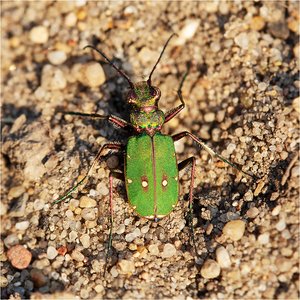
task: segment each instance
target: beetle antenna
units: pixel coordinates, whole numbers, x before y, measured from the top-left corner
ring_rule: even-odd
[[[151,72],[147,81],[147,83],[150,87],[151,85],[151,77],[153,73],[161,59],[164,52],[169,42],[172,38],[174,36],[178,34],[174,33],[168,38],[168,39],[164,46],[162,51],[161,52],[159,57]]]
[[[127,75],[120,69],[110,60],[109,60],[105,54],[98,49],[92,45],[88,45],[83,48],[83,49],[90,48],[94,50],[100,54],[117,72],[127,80],[129,84],[132,89],[134,88],[134,84],[133,83]]]

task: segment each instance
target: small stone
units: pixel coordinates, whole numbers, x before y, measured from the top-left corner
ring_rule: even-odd
[[[247,191],[244,195],[243,199],[245,199],[243,200],[249,202],[253,201],[253,192],[251,190]]]
[[[8,206],[4,203],[1,201],[0,204],[0,216],[2,216],[6,214],[8,209]]]
[[[50,245],[47,249],[47,258],[51,260],[55,258],[58,254],[58,252],[55,247],[51,246]]]
[[[9,259],[12,265],[12,266],[18,269],[24,269],[28,267],[31,261],[32,257],[32,255],[30,251],[23,246],[21,245],[16,245],[9,249],[7,253],[8,261]]]
[[[8,279],[4,276],[0,276],[0,287],[3,288],[7,286],[8,284]]]
[[[83,209],[82,210],[81,215],[83,219],[87,220],[91,220],[90,221],[95,219],[96,218],[96,214],[94,208],[85,208]]]
[[[79,239],[82,244],[84,248],[89,248],[90,246],[90,236],[87,234],[82,234]]]
[[[94,291],[95,289],[96,293],[100,294],[101,293],[105,290],[104,289],[103,285],[99,284],[95,286],[94,287]]]
[[[250,23],[250,27],[252,30],[259,31],[263,29],[265,25],[265,23],[264,19],[260,16],[255,16],[251,19]]]
[[[272,213],[271,211],[272,216],[276,216],[279,215],[279,214],[281,210],[281,205],[277,205],[272,211]]]
[[[257,240],[259,241],[257,242],[263,245],[265,245],[269,243],[269,233],[267,232],[264,233],[259,235]]]
[[[248,213],[246,213],[249,218],[255,218],[259,213],[259,209],[255,207],[251,207],[247,212]]]
[[[201,269],[201,275],[203,278],[210,279],[218,277],[220,275],[221,269],[218,263],[215,261],[211,259],[209,259],[205,261]]]
[[[8,247],[8,248],[14,245],[18,244],[19,240],[17,235],[15,234],[11,234],[9,235],[5,238],[4,239],[3,241],[6,247]]]
[[[117,267],[120,274],[127,275],[132,275],[135,271],[135,267],[134,262],[129,260],[124,260],[124,259],[119,261]]]
[[[117,234],[120,235],[124,233],[126,228],[124,224],[123,224],[119,225],[119,226],[116,231]]]
[[[283,257],[279,257],[275,259],[275,264],[277,268],[280,272],[287,272],[291,270],[293,266],[293,261],[291,259]]]
[[[245,50],[248,49],[249,45],[249,41],[247,33],[243,32],[239,34],[234,38],[234,42],[241,48]]]
[[[28,229],[30,223],[28,222],[30,221],[24,221],[16,223],[15,228],[18,230],[26,231],[24,230]]]
[[[228,268],[232,265],[231,264],[230,256],[226,248],[222,246],[221,246],[217,248],[216,253],[216,259],[218,263],[221,268]]]
[[[165,245],[163,249],[163,251],[161,255],[164,258],[168,258],[176,255],[177,251],[174,245],[173,245],[169,243],[165,244]]]
[[[82,196],[80,199],[79,207],[80,206],[82,208],[89,208],[96,207],[97,203],[95,200],[86,196]]]
[[[48,282],[47,277],[43,274],[41,270],[37,269],[32,269],[30,273],[31,278],[34,283],[34,286],[38,288],[39,288],[43,286]]]
[[[289,30],[286,23],[284,22],[272,22],[268,24],[269,30],[271,34],[275,37],[280,39],[285,40],[288,38],[289,34]]]
[[[153,255],[158,256],[160,252],[157,244],[152,244],[148,246],[148,250],[151,255]]]
[[[85,64],[81,66],[80,71],[79,81],[84,85],[88,87],[98,87],[102,85],[105,81],[106,79],[105,74],[102,67],[99,63],[94,62],[90,62]]]
[[[204,115],[204,121],[207,122],[214,122],[215,118],[215,113],[211,112],[207,113]]]
[[[60,90],[64,89],[67,85],[67,81],[63,72],[57,67],[48,64],[43,67],[41,81],[41,86],[46,90],[54,91],[55,90]]]
[[[267,89],[268,85],[268,84],[264,82],[260,82],[257,87],[258,87],[258,90],[261,91],[265,91]]]
[[[67,58],[67,56],[65,52],[64,51],[60,51],[56,50],[58,51],[52,51],[48,53],[47,57],[50,63],[54,65],[59,65],[65,62]]]
[[[43,209],[45,205],[44,201],[43,201],[40,199],[36,199],[33,204],[33,207],[35,211],[38,211]]]
[[[178,35],[178,37],[174,43],[176,46],[184,45],[186,41],[192,38],[195,34],[200,24],[200,20],[199,19],[195,19],[193,20],[188,20],[185,25],[180,31]]]
[[[73,259],[78,262],[82,262],[84,260],[84,256],[79,250],[75,249],[71,254],[72,259]]]
[[[8,199],[12,199],[20,197],[21,195],[25,193],[25,188],[22,186],[18,186],[11,188],[8,193]]]
[[[77,17],[75,13],[74,12],[70,12],[70,13],[66,15],[65,20],[65,26],[68,27],[74,27],[76,25],[77,21]]]
[[[278,231],[282,231],[286,228],[286,224],[285,219],[281,218],[283,219],[278,220],[280,221],[275,225],[275,227]]]
[[[225,225],[223,229],[223,234],[229,238],[234,241],[238,241],[239,240],[243,237],[245,230],[245,222],[241,220],[232,220],[225,224]]]
[[[113,275],[111,276],[115,278],[118,277],[119,273],[116,267],[114,266],[113,266],[110,271],[110,274]]]
[[[48,30],[46,27],[42,26],[36,26],[31,29],[29,33],[29,39],[34,43],[39,44],[43,44],[47,42],[48,40],[49,35]]]
[[[294,109],[297,113],[300,113],[300,97],[298,97],[294,99],[293,98],[292,105]]]
[[[57,250],[58,254],[64,256],[67,252],[68,251],[67,247],[63,246],[60,246]]]

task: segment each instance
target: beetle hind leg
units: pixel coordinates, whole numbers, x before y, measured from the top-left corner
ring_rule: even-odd
[[[194,233],[193,218],[193,196],[194,182],[195,174],[196,158],[193,156],[186,159],[178,164],[178,170],[180,171],[191,165],[192,165],[191,172],[191,176],[189,192],[189,202],[188,219],[190,231],[190,238],[196,254],[197,256],[197,250]]]

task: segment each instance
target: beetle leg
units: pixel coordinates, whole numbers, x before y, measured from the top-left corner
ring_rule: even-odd
[[[105,259],[104,276],[105,276],[107,268],[108,262],[109,253],[110,253],[112,246],[112,241],[113,223],[114,219],[113,218],[113,178],[119,179],[120,180],[125,181],[125,178],[123,173],[122,173],[111,171],[109,175],[109,192],[110,212],[110,225],[109,236],[108,247],[106,253]]]
[[[188,74],[189,69],[184,75],[180,83],[179,87],[177,91],[177,94],[181,103],[180,105],[172,109],[165,114],[165,119],[164,123],[166,123],[169,121],[179,113],[185,107],[185,103],[183,99],[182,92],[182,87],[185,80]]]
[[[211,156],[216,157],[218,158],[232,167],[236,169],[244,174],[253,178],[253,179],[257,179],[257,177],[244,171],[239,167],[235,164],[231,162],[222,156],[217,153],[208,146],[201,140],[191,133],[186,131],[183,132],[173,135],[172,137],[175,143],[175,141],[177,141],[186,136],[188,136],[194,140],[192,141],[194,141],[209,153]]]
[[[94,113],[89,114],[87,113],[76,112],[66,111],[61,111],[61,113],[70,115],[74,115],[84,117],[94,118],[99,119],[106,120],[112,123],[118,127],[122,128],[129,127],[133,127],[133,125],[122,119],[116,116],[112,115],[102,115]]]
[[[63,201],[68,198],[69,198],[72,193],[73,192],[82,184],[83,184],[86,179],[90,176],[91,176],[93,170],[96,165],[102,161],[101,159],[102,154],[105,149],[118,150],[120,150],[123,146],[123,145],[115,143],[107,143],[102,146],[98,152],[89,170],[85,176],[74,186],[61,197],[57,199],[57,200],[53,202],[53,205]]]
[[[178,164],[178,170],[180,171],[188,166],[192,164],[191,174],[191,178],[189,194],[189,210],[188,219],[190,226],[191,233],[191,237],[194,249],[197,256],[197,249],[194,235],[193,218],[193,196],[194,182],[195,174],[196,158],[193,156],[186,159]]]

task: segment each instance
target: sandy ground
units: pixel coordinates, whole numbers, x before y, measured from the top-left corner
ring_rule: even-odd
[[[139,2],[107,1],[99,2],[1,1],[2,48],[1,67],[2,80],[1,231],[1,299],[195,299],[298,299],[299,295],[299,111],[299,1],[174,2],[152,1]],[[246,176],[214,158],[187,138],[176,143],[178,162],[190,156],[197,157],[193,216],[195,247],[191,243],[187,214],[190,170],[180,172],[180,198],[177,206],[171,214],[157,223],[138,217],[127,201],[124,182],[114,181],[114,212],[113,245],[105,277],[104,268],[109,232],[108,174],[110,168],[123,166],[123,155],[108,154],[83,187],[74,193],[71,200],[54,205],[53,201],[62,195],[86,173],[98,150],[104,143],[118,141],[126,143],[128,133],[102,121],[64,115],[59,111],[77,111],[89,113],[112,114],[128,120],[129,112],[125,100],[128,84],[96,53],[82,47],[91,44],[102,50],[135,82],[147,78],[167,39],[174,32],[178,34],[170,43],[152,78],[153,84],[161,89],[160,109],[166,111],[180,104],[175,92],[189,65],[191,69],[182,89],[187,107],[175,118],[163,127],[163,133],[171,135],[187,129],[245,171],[258,177],[257,181]]]

